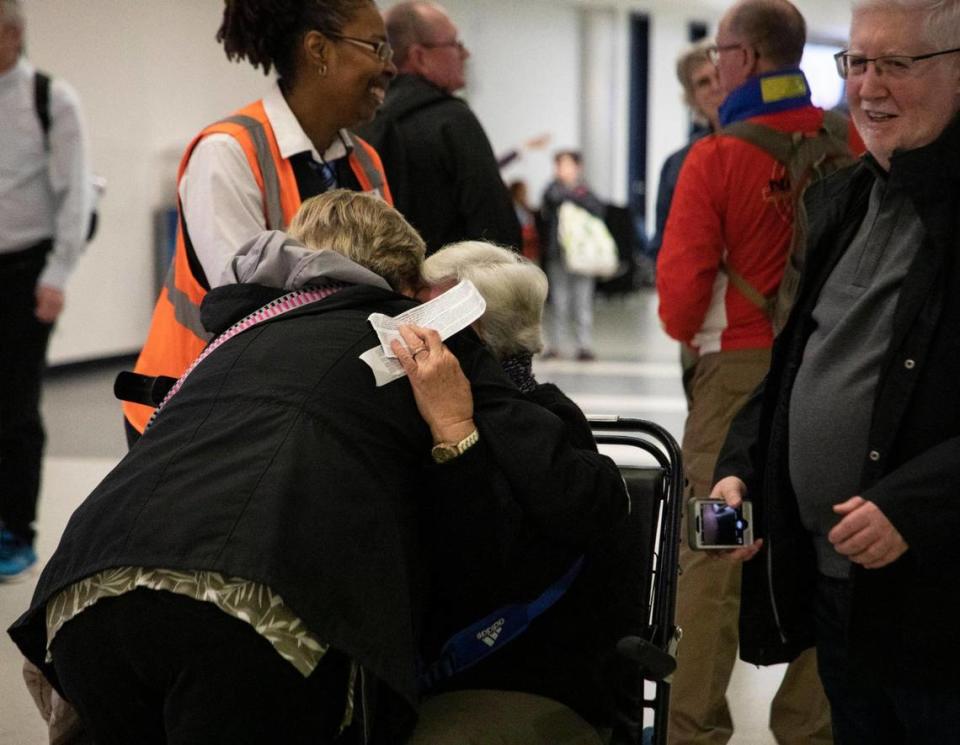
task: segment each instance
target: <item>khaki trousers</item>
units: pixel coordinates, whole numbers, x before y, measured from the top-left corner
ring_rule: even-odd
[[[734,730],[726,694],[737,655],[741,565],[711,557],[708,553],[688,549],[684,504],[676,622],[684,631],[678,650],[678,666],[672,681],[668,745],[726,745]],[[683,438],[683,453],[686,480],[685,497],[707,498],[712,488],[713,471],[731,421],[766,374],[769,364],[769,350],[737,350],[704,355],[697,363],[691,387],[692,400]],[[815,651],[810,649],[790,664],[772,703],[770,713],[770,726],[778,745],[831,745],[832,739],[829,706],[817,675]]]
[[[425,700],[421,707],[418,724],[407,745],[602,745],[601,734],[571,709],[551,699],[523,692],[492,690],[465,690],[441,694]]]

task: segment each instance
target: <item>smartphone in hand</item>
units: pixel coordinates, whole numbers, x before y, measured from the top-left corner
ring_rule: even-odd
[[[730,507],[722,500],[692,498],[688,502],[687,520],[688,530],[688,545],[694,550],[719,550],[739,548],[753,544],[752,504],[746,500],[737,508]]]

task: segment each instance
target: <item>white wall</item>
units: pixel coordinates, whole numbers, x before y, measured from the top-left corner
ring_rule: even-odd
[[[260,95],[268,80],[248,66],[229,64],[214,38],[223,4],[217,0],[163,0],[156,2],[128,0],[25,0],[28,52],[35,65],[65,78],[79,91],[90,137],[94,170],[107,179],[107,192],[100,206],[100,228],[67,287],[67,306],[51,342],[50,358],[53,363],[126,353],[138,349],[145,335],[154,301],[153,210],[172,201],[176,169],[181,151],[199,128]]]
[[[630,47],[630,19],[627,10],[614,8],[585,9],[581,10],[582,76],[583,84],[579,110],[580,115],[585,176],[595,192],[606,201],[621,204],[627,203],[629,162],[625,155],[629,150]]]
[[[497,153],[503,153],[542,133],[551,133],[552,139],[547,149],[524,151],[520,160],[503,171],[505,180],[520,178],[527,182],[530,195],[535,204],[552,175],[552,152],[557,149],[581,147],[580,101],[581,97],[581,28],[579,11],[575,4],[550,0],[447,0],[444,5],[459,27],[461,37],[472,52],[468,65],[468,85],[463,94],[479,117]]]
[[[214,39],[224,0],[25,0],[30,56],[38,66],[71,81],[82,97],[91,138],[95,170],[108,179],[108,191],[101,205],[101,229],[68,286],[67,308],[52,341],[51,362],[60,363],[135,351],[144,339],[154,299],[153,211],[172,200],[177,160],[185,144],[201,127],[262,94],[269,81],[245,64],[229,64]],[[571,147],[586,150],[589,179],[599,193],[619,203],[625,201],[627,185],[626,101],[630,12],[650,15],[651,53],[648,148],[648,215],[662,158],[684,143],[687,121],[673,74],[673,59],[686,42],[687,24],[692,18],[713,24],[728,4],[727,0],[445,0],[472,54],[466,96],[484,125],[497,152],[505,151],[544,131],[554,136],[548,150],[530,152],[505,172],[505,178],[526,178],[535,200],[551,175],[553,149]],[[849,16],[846,3],[835,0],[798,1],[814,36],[844,37]]]

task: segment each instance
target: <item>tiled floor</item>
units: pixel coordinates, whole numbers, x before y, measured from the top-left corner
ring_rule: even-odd
[[[559,359],[536,365],[539,380],[555,382],[590,414],[616,414],[650,419],[663,425],[679,439],[682,433],[685,405],[679,379],[676,348],[660,331],[654,295],[646,290],[630,297],[608,300],[598,298],[596,314],[597,362],[581,363]],[[44,403],[48,432],[48,454],[45,462],[43,494],[40,509],[38,551],[42,558],[51,554],[71,512],[126,451],[119,409],[112,395],[112,381],[119,366],[52,374],[47,382]],[[5,635],[0,638],[0,745],[40,745],[47,742],[44,726],[21,682],[19,653]],[[769,701],[782,675],[782,667],[760,670],[738,664],[728,696],[738,730],[730,745],[767,745],[775,742],[766,726]],[[33,582],[0,586],[0,627],[5,629],[29,604]]]

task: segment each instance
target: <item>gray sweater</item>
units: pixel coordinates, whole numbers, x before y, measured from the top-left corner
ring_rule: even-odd
[[[807,342],[790,401],[789,420],[789,468],[804,527],[813,534],[820,573],[841,579],[850,575],[850,560],[836,552],[826,536],[842,517],[833,512],[833,506],[857,496],[882,360],[891,338],[893,318],[903,280],[923,237],[923,227],[906,192],[889,186],[880,178],[871,191],[868,212],[852,243],[830,275],[812,314],[816,327]]]

